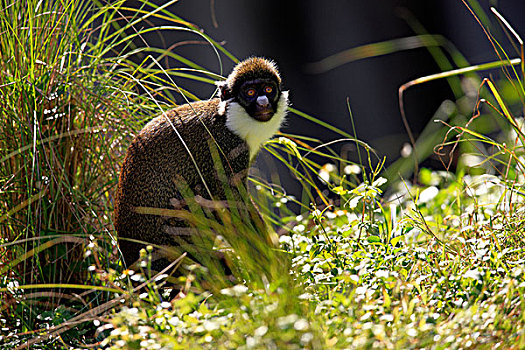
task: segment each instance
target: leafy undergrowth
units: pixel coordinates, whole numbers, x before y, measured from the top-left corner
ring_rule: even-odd
[[[423,169],[421,179],[426,185],[414,188],[401,183],[399,193],[391,193],[387,211],[380,203],[381,190],[372,184],[359,186],[345,194],[340,208],[322,211],[316,210],[296,218],[297,223],[289,234],[280,237],[281,248],[288,253],[293,263],[292,271],[296,284],[287,288],[269,285],[264,288],[251,288],[241,284],[221,290],[220,295],[182,293],[172,301],[152,302],[142,300],[114,315],[109,324],[102,327],[110,333],[104,342],[114,348],[174,349],[201,348],[220,349],[249,348],[392,348],[521,348],[525,346],[525,270],[523,266],[525,242],[523,195],[497,177],[489,175],[457,177],[449,173],[431,172]],[[383,183],[380,177],[375,185]]]

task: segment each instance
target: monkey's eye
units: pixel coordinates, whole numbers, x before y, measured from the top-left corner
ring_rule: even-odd
[[[265,88],[265,92],[269,94],[273,92],[273,88],[270,86],[266,86]]]
[[[252,88],[253,89],[249,89],[246,91],[246,95],[250,97],[251,97],[255,96],[256,92],[256,90]]]

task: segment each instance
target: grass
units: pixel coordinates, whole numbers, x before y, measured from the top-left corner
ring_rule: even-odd
[[[162,271],[148,279],[148,250],[139,271],[124,270],[111,223],[112,201],[119,164],[131,137],[148,118],[171,106],[179,95],[189,100],[198,98],[182,86],[185,78],[209,84],[221,77],[176,54],[159,48],[134,46],[132,41],[151,30],[138,28],[153,15],[170,22],[162,29],[184,31],[207,42],[220,57],[237,60],[192,24],[166,10],[170,2],[158,8],[144,0],[142,9],[131,11],[124,2],[106,3],[64,1],[0,2],[0,84],[1,98],[0,175],[0,344],[5,348],[131,348],[136,349],[247,348],[392,348],[525,348],[525,252],[523,118],[516,118],[524,106],[522,59],[511,61],[494,36],[490,38],[501,61],[473,67],[444,39],[429,36],[421,25],[407,17],[419,37],[415,42],[427,47],[446,72],[407,83],[403,89],[435,79],[447,78],[458,100],[445,102],[435,115],[439,123],[430,124],[413,146],[418,150],[385,170],[384,160],[357,138],[336,130],[344,140],[356,143],[362,164],[351,164],[327,145],[298,135],[280,135],[265,146],[274,159],[287,166],[304,188],[300,199],[285,194],[274,173],[271,183],[253,176],[254,195],[266,216],[281,232],[278,249],[259,244],[257,256],[245,242],[257,242],[256,233],[233,213],[223,215],[233,224],[222,231],[226,241],[222,249],[234,265],[235,284],[215,271],[212,280],[204,266],[190,265],[188,273],[178,277]],[[433,151],[441,155],[449,171],[413,168]],[[158,62],[167,55],[181,63],[182,68],[163,69]],[[502,78],[483,79],[485,68],[503,67]],[[333,127],[292,108],[289,112],[335,131]],[[370,45],[379,54],[388,54],[392,43]],[[349,58],[362,60],[362,50],[353,49]],[[203,232],[216,224],[201,220]],[[404,49],[406,41],[396,41],[396,50]],[[346,54],[336,56],[339,65]],[[301,216],[290,210],[299,207]]]

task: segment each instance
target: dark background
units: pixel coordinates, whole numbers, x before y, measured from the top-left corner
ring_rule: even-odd
[[[308,72],[308,64],[350,48],[366,44],[416,35],[414,31],[400,13],[407,13],[422,24],[430,34],[441,34],[451,41],[472,65],[497,60],[497,56],[478,23],[461,0],[370,0],[364,1],[320,0],[273,0],[257,1],[235,0],[182,0],[169,7],[170,11],[197,25],[239,59],[254,55],[260,55],[274,59],[280,68],[286,89],[291,90],[291,100],[294,107],[350,133],[352,129],[346,99],[350,100],[358,138],[368,143],[391,162],[398,158],[401,147],[409,139],[401,121],[398,102],[398,89],[402,84],[419,77],[439,72],[439,68],[425,48],[414,49],[348,63],[324,73],[312,74]],[[405,94],[405,106],[410,125],[416,136],[429,121],[442,101],[453,96],[446,82],[442,80],[413,87]],[[512,57],[518,57],[488,8],[495,6],[517,31],[525,37],[525,0],[499,1],[480,0],[480,4],[493,25],[494,32]],[[219,72],[219,64],[211,48],[205,45],[188,44],[175,47],[173,51],[215,72]],[[317,137],[325,141],[333,140],[337,135],[295,116],[290,116],[283,132]],[[151,45],[165,47],[186,40],[198,40],[197,35],[178,32],[164,32],[161,37],[157,32],[144,39]],[[182,79],[178,82],[201,98],[209,98],[214,90],[213,86]],[[223,55],[224,76],[228,74],[234,63]],[[179,62],[167,62],[166,65],[181,66]],[[164,24],[159,20],[153,19],[154,24]]]

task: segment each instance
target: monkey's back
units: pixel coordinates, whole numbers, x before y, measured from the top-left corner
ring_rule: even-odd
[[[186,183],[192,193],[210,199],[209,191],[215,200],[225,200],[224,187],[232,184],[223,183],[215,166],[218,160],[227,179],[235,179],[246,185],[247,174],[250,163],[249,151],[246,143],[233,133],[225,126],[227,116],[218,114],[219,99],[208,101],[200,101],[178,107],[150,121],[132,141],[122,166],[116,198],[114,224],[120,238],[120,247],[126,261],[129,265],[139,257],[139,249],[144,246],[125,239],[132,239],[160,245],[177,245],[172,236],[166,232],[167,220],[160,215],[137,213],[135,207],[156,208],[175,208],[169,203],[173,199],[184,199],[179,189]],[[178,222],[171,220],[168,225],[186,226],[185,222]]]

